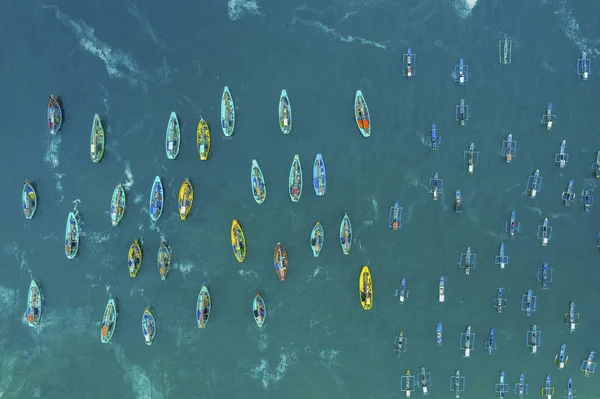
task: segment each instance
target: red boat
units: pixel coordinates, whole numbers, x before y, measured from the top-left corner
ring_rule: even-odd
[[[285,281],[288,270],[288,257],[287,252],[282,244],[278,242],[275,248],[273,262],[274,260],[274,266],[275,270],[281,281]]]

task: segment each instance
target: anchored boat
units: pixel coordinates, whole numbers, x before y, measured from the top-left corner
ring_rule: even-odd
[[[362,306],[364,310],[369,310],[372,308],[373,300],[373,287],[371,275],[370,271],[368,266],[363,266],[359,278],[359,287],[360,301]]]
[[[26,317],[28,324],[33,327],[37,327],[40,322],[42,307],[42,299],[40,290],[36,282],[32,278],[28,292]]]
[[[94,114],[93,123],[90,136],[90,152],[91,158],[94,163],[98,163],[102,158],[104,153],[105,145],[105,134],[100,118],[98,114]]]
[[[409,77],[411,77],[415,75],[416,54],[412,54],[411,48],[408,48],[407,53],[403,55],[403,62],[404,68],[403,72],[404,76]]]
[[[167,158],[172,160],[176,158],[178,154],[180,146],[180,128],[178,120],[175,112],[171,112],[166,132],[166,152]]]
[[[196,319],[197,317],[198,328],[205,328],[208,322],[210,317],[211,307],[211,299],[210,294],[206,286],[202,286],[197,300]]]
[[[499,40],[499,62],[502,64],[506,65],[511,64],[512,60],[512,40],[510,40],[506,35],[504,39],[505,40]]]
[[[37,196],[35,191],[33,187],[27,179],[23,187],[22,196],[22,205],[24,214],[27,219],[32,219],[34,215],[37,208]]]
[[[78,221],[74,213],[70,212],[68,215],[65,234],[65,252],[68,259],[73,259],[76,255],[78,251],[79,239],[79,228]]]
[[[52,135],[55,135],[61,127],[62,123],[62,110],[60,105],[58,102],[57,98],[52,95],[50,95],[49,101],[47,109],[47,119],[49,130]]]
[[[160,217],[162,213],[163,207],[163,188],[162,183],[158,174],[155,178],[151,191],[149,203],[149,212],[150,216],[153,221],[157,221]]]
[[[349,217],[348,217],[347,212],[344,216],[340,225],[340,229],[339,233],[341,246],[343,251],[344,255],[348,255],[350,251],[352,242],[352,229]]]
[[[395,203],[390,209],[388,217],[388,227],[395,231],[402,227],[402,207],[400,207],[397,201]]]
[[[114,299],[110,298],[106,306],[102,322],[101,331],[101,342],[106,343],[110,342],[115,331],[118,313],[116,307]]]
[[[313,166],[313,183],[315,192],[317,196],[323,196],[326,191],[326,171],[322,156],[321,154],[317,154]]]
[[[552,105],[551,101],[548,105],[547,109],[547,113],[542,115],[541,119],[541,123],[545,124],[546,126],[546,130],[551,130],[554,120],[556,119],[556,115],[552,113]]]
[[[320,222],[321,221],[317,221],[311,232],[311,246],[313,253],[314,257],[318,257],[323,245],[324,241],[324,230]]]
[[[179,191],[178,200],[178,205],[180,217],[181,220],[185,220],[187,217],[192,207],[193,203],[194,194],[193,193],[193,188],[188,177],[182,184]]]
[[[444,302],[445,298],[445,279],[442,275],[439,280],[439,302]]]
[[[200,157],[200,160],[207,160],[209,156],[211,141],[210,131],[208,125],[204,119],[200,115],[200,120],[198,124],[197,131],[197,146]]]
[[[461,190],[456,190],[455,197],[455,212],[458,213],[462,213],[463,209],[463,204],[462,195],[460,191]]]
[[[253,301],[253,313],[255,321],[258,327],[262,328],[265,322],[266,316],[266,305],[263,299],[260,295],[258,291],[257,291],[256,295]]]
[[[363,137],[370,137],[371,131],[371,123],[370,116],[367,104],[361,90],[357,90],[355,97],[355,102],[354,107],[355,119],[359,129]]]
[[[143,314],[142,321],[142,332],[144,336],[146,345],[151,345],[154,340],[156,332],[156,326],[155,319],[150,309],[146,307]]]
[[[226,137],[230,137],[233,134],[235,126],[235,109],[233,99],[229,90],[227,86],[225,86],[223,91],[221,103],[221,125],[223,133]]]
[[[582,80],[587,81],[589,77],[589,75],[591,71],[591,61],[587,56],[586,52],[582,52],[581,58],[577,60],[577,71],[579,76],[581,76]]]
[[[282,133],[287,135],[291,132],[292,126],[292,110],[288,95],[284,88],[281,92],[279,103],[278,111],[279,117],[279,123]]]
[[[232,249],[234,254],[236,258],[240,263],[244,261],[246,254],[246,245],[245,236],[241,227],[237,220],[233,220],[231,228],[231,237]]]
[[[128,267],[129,273],[132,278],[136,276],[141,266],[142,262],[142,250],[137,239],[135,239],[130,247],[128,254]]]
[[[300,160],[298,155],[296,154],[292,162],[289,175],[289,194],[292,202],[298,202],[302,194],[303,178],[302,170]]]
[[[121,220],[123,216],[125,211],[126,201],[125,191],[121,184],[118,184],[113,192],[111,200],[110,211],[111,222],[113,227],[118,225]]]
[[[258,204],[262,204],[265,201],[267,192],[265,180],[261,170],[256,160],[253,158],[251,168],[251,182],[252,192],[255,200]]]
[[[282,244],[278,242],[275,248],[273,257],[274,267],[276,272],[279,277],[280,281],[285,281],[288,271],[288,257],[287,252]]]
[[[166,242],[162,241],[159,248],[157,256],[157,265],[161,279],[161,280],[165,280],[170,270],[171,266],[171,251]]]

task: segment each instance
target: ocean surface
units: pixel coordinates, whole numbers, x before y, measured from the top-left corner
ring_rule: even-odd
[[[417,0],[328,0],[297,2],[266,0],[49,2],[4,2],[0,20],[3,48],[1,80],[3,194],[0,263],[0,398],[118,398],[123,399],[208,398],[401,398],[400,375],[425,367],[432,373],[431,399],[453,397],[448,381],[458,368],[466,379],[464,398],[492,398],[502,369],[510,390],[524,372],[531,397],[538,396],[548,373],[560,398],[571,376],[580,398],[600,398],[598,375],[585,379],[579,367],[591,350],[600,350],[598,299],[598,204],[587,214],[579,204],[579,193],[587,187],[600,199],[591,167],[600,146],[597,122],[600,34],[597,27],[600,3],[587,0]],[[41,328],[32,330],[25,321],[27,290],[32,277],[41,284],[44,299]],[[82,232],[79,254],[73,261],[65,258],[63,240],[67,213],[77,208]],[[237,119],[234,135],[226,140],[219,126],[222,86],[228,85],[236,103]],[[178,112],[184,140],[177,160],[166,160],[164,140],[169,112]],[[95,112],[104,120],[107,144],[103,161],[94,165],[89,157],[89,134]],[[109,296],[119,299],[120,315],[111,344],[100,343],[100,322]],[[372,137],[363,139],[352,116],[355,90],[363,91],[372,117]],[[300,154],[306,184],[299,204],[290,202],[286,181],[294,154]],[[149,221],[148,199],[154,177],[160,174],[166,189],[166,207],[158,223]],[[213,138],[210,160],[201,162],[195,147],[195,133],[200,114],[210,123]],[[374,284],[374,309],[364,312],[358,299],[358,278],[362,265],[370,266]],[[112,192],[119,182],[127,186],[127,209],[121,224],[112,228],[108,211]],[[265,204],[255,204],[249,184],[251,159],[258,159],[269,189]],[[214,302],[207,329],[198,330],[194,314],[198,291],[208,284]],[[176,195],[185,177],[191,178],[195,192],[194,208],[184,223],[177,216]],[[317,198],[309,182],[315,154],[323,153],[328,175],[327,195]],[[293,132],[284,137],[277,124],[277,105],[281,89],[287,89],[293,109]],[[60,97],[65,122],[55,138],[46,129],[46,106],[50,93]],[[232,254],[229,234],[232,219],[240,220],[245,232],[249,254],[241,265]],[[173,251],[174,270],[161,282],[154,262],[160,239],[167,239]],[[40,203],[34,218],[26,221],[19,206],[24,180],[33,181]],[[288,280],[280,283],[272,267],[272,253],[279,240],[291,256]],[[143,241],[144,262],[134,280],[127,273],[127,250],[135,237]],[[354,238],[350,256],[343,256],[336,233],[345,211],[353,222]],[[144,345],[140,322],[145,306],[153,307],[158,330],[153,346]],[[250,304],[259,289],[269,310],[264,329],[257,329]],[[320,256],[314,259],[309,244],[310,231],[318,219],[324,226],[326,240]],[[473,357],[463,359],[458,340],[468,324],[476,335]],[[534,169],[540,169],[544,184],[536,199],[528,198],[525,183]],[[543,331],[538,356],[530,355],[525,335],[534,323]],[[388,211],[396,200],[403,208],[403,228],[395,232],[388,229]],[[498,40],[508,35],[513,41],[511,66],[498,63]],[[402,55],[409,46],[417,56],[415,78],[402,77]],[[576,61],[584,50],[592,60],[592,75],[586,83],[576,75]],[[516,156],[509,165],[500,157],[502,142],[510,132],[518,143]],[[472,141],[480,153],[474,175],[467,174],[462,155]],[[426,185],[436,171],[444,181],[445,193],[440,201],[433,201]],[[468,245],[477,256],[476,268],[467,277],[457,263]],[[469,65],[469,82],[459,88],[451,74],[460,57]],[[530,287],[537,297],[537,310],[528,318],[520,308],[521,297]],[[546,216],[554,229],[549,246],[542,248],[535,232]],[[572,335],[562,320],[574,300],[582,322]],[[542,290],[535,274],[545,261],[554,271],[550,290]],[[470,119],[463,128],[455,122],[455,107],[462,97],[470,107]],[[549,133],[539,121],[551,100],[558,119]],[[560,195],[572,178],[578,198],[570,208],[563,206]],[[503,229],[513,208],[522,227],[514,240]],[[393,351],[393,338],[402,329],[409,342],[400,360]],[[560,170],[553,162],[562,140],[567,140],[568,166]],[[498,287],[504,287],[508,307],[499,315],[492,305]],[[443,142],[435,153],[425,143],[433,122]],[[497,348],[490,357],[483,346],[490,328],[496,328]],[[510,262],[503,271],[493,261],[502,241]],[[402,306],[394,295],[404,275],[410,294]],[[569,363],[561,372],[553,360],[565,342]],[[462,190],[465,210],[460,216],[453,211],[453,192]],[[438,278],[446,276],[446,302],[437,302]],[[444,344],[435,346],[436,323],[443,322]]]

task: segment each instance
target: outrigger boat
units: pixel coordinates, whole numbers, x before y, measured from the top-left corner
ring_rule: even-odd
[[[464,99],[461,99],[459,105],[456,106],[456,120],[461,126],[465,126],[465,122],[469,120],[469,108],[467,104],[466,106]]]
[[[251,181],[252,193],[256,202],[261,205],[265,201],[267,192],[265,180],[261,170],[256,160],[253,158],[251,168]]]
[[[437,325],[436,332],[436,337],[437,347],[442,346],[443,341],[442,328],[442,324],[440,321]]]
[[[528,384],[526,384],[524,378],[524,374],[521,374],[520,377],[519,382],[514,384],[514,393],[518,395],[520,399],[521,399],[525,398],[523,397],[528,394]]]
[[[78,220],[76,216],[72,211],[68,215],[65,234],[65,252],[68,259],[73,259],[77,255],[79,243],[79,229]]]
[[[582,52],[581,58],[577,60],[577,71],[579,76],[581,76],[582,80],[587,81],[590,73],[591,71],[591,60],[587,58],[587,56],[586,52]]]
[[[572,302],[570,303],[569,312],[565,314],[565,324],[569,324],[570,328],[570,333],[574,332],[577,324],[579,324],[580,316],[580,314],[575,312],[575,304],[576,303]]]
[[[471,247],[468,247],[465,253],[461,253],[459,263],[460,267],[464,269],[466,275],[470,275],[470,271],[471,269],[476,267],[476,254],[472,254],[471,251]]]
[[[503,292],[504,288],[498,288],[497,292],[497,296],[494,300],[494,306],[497,310],[498,313],[502,313],[503,308],[506,306],[506,300],[503,296]]]
[[[426,371],[425,367],[421,367],[421,371],[418,375],[418,379],[420,384],[422,388],[423,395],[427,395],[428,393],[428,388],[431,383],[431,377],[430,372]]]
[[[125,191],[122,185],[118,184],[113,192],[111,200],[110,211],[111,222],[113,227],[118,225],[122,218],[124,214],[126,205],[126,198]]]
[[[141,247],[137,239],[135,239],[130,247],[128,254],[128,267],[129,273],[131,278],[136,277],[137,274],[140,268],[142,263],[143,255]]]
[[[178,206],[180,218],[182,220],[186,220],[187,216],[188,216],[193,204],[194,195],[192,186],[189,178],[186,178],[180,187],[178,198]]]
[[[283,134],[290,134],[292,127],[292,109],[287,92],[284,88],[281,92],[280,97],[278,109],[279,121],[280,128]]]
[[[499,255],[495,257],[495,264],[499,265],[501,269],[505,269],[505,265],[509,263],[509,256],[505,256],[505,248],[504,243],[501,243],[500,246],[499,251]]]
[[[285,281],[289,269],[288,267],[289,261],[287,252],[283,245],[279,241],[275,248],[273,258],[274,268],[280,280],[281,281]]]
[[[560,168],[564,168],[568,162],[569,160],[569,154],[566,153],[566,140],[563,140],[560,147],[559,153],[555,153],[555,163],[559,165]]]
[[[546,399],[551,399],[554,392],[555,388],[551,386],[551,379],[550,375],[547,375],[544,388],[542,388],[542,396],[546,396],[548,398]]]
[[[505,38],[499,40],[499,63],[506,65],[511,64],[512,60],[512,41],[506,35]]]
[[[517,145],[517,141],[513,141],[512,134],[509,134],[506,141],[505,139],[502,144],[502,156],[506,158],[506,163],[510,163],[513,157],[516,156]]]
[[[394,350],[398,358],[402,357],[401,356],[406,350],[407,339],[404,336],[404,335],[403,331],[400,331],[398,335],[399,336],[394,337]]]
[[[463,160],[469,174],[472,174],[474,170],[474,167],[477,166],[479,153],[478,151],[475,151],[474,143],[471,143],[468,151],[464,151],[464,153]]]
[[[146,345],[150,345],[153,343],[156,333],[156,326],[155,319],[150,309],[146,307],[143,314],[142,319],[142,332],[144,336]]]
[[[531,198],[535,198],[537,194],[537,192],[541,191],[541,190],[543,179],[540,175],[539,169],[537,169],[534,174],[529,176],[527,183],[527,188],[530,192],[530,196]]]
[[[545,218],[542,225],[539,225],[537,234],[538,238],[542,241],[542,246],[547,246],[550,239],[551,239],[552,233],[552,228],[553,227],[548,224],[548,218]]]
[[[313,253],[314,257],[318,257],[324,243],[324,230],[320,222],[321,221],[317,221],[311,232],[311,246]]]
[[[206,121],[200,115],[200,120],[198,124],[197,131],[197,146],[200,158],[200,160],[207,160],[209,156],[210,149],[211,143],[211,137],[209,127]]]
[[[101,332],[101,343],[107,343],[111,340],[115,330],[118,314],[114,299],[110,298],[106,306],[104,314],[102,321]]]
[[[595,351],[592,350],[589,354],[587,360],[582,362],[581,367],[581,369],[584,373],[584,377],[588,377],[595,372],[596,365],[595,358]]]
[[[599,150],[596,156],[596,161],[593,167],[596,178],[600,178],[600,152]]]
[[[569,206],[571,202],[573,202],[575,198],[575,194],[573,192],[574,181],[570,179],[567,190],[562,193],[562,198],[564,205],[568,207]]]
[[[344,255],[348,255],[350,251],[352,242],[352,229],[349,217],[348,217],[347,212],[344,216],[340,225],[339,235],[340,239],[341,247]]]
[[[562,343],[559,354],[555,355],[554,362],[558,364],[559,370],[563,370],[566,363],[567,365],[568,361],[568,356],[566,356],[566,345]]]
[[[355,99],[354,110],[356,123],[361,133],[365,138],[370,137],[371,131],[371,124],[370,115],[366,101],[360,89],[356,92]]]
[[[438,200],[438,197],[442,195],[443,193],[443,180],[439,178],[438,173],[435,173],[434,178],[430,179],[428,184],[430,188],[429,192],[433,195],[433,200]]]
[[[549,268],[547,263],[545,261],[543,265],[543,266],[537,270],[537,277],[538,281],[542,283],[542,289],[549,289],[549,288],[548,284],[552,282],[553,270],[553,268]]]
[[[499,394],[499,399],[504,399],[505,395],[508,391],[508,384],[505,383],[505,373],[502,369],[500,376],[499,383],[495,384],[495,392]]]
[[[541,119],[541,123],[545,124],[546,126],[546,130],[551,130],[553,123],[556,119],[556,115],[552,114],[552,105],[551,101],[548,105],[547,109],[547,113],[542,115]]]
[[[158,174],[155,178],[151,191],[149,202],[149,212],[151,220],[156,222],[160,217],[162,213],[163,207],[164,193],[162,183]]]
[[[455,212],[458,213],[462,213],[463,209],[463,204],[462,195],[460,191],[461,190],[456,190],[455,197]]]
[[[373,286],[371,274],[368,266],[363,266],[359,278],[359,296],[361,304],[364,310],[371,310],[373,303]]]
[[[227,86],[225,86],[223,91],[221,103],[221,125],[223,133],[226,137],[232,136],[235,126],[235,108],[232,96]]]
[[[211,310],[211,297],[207,286],[202,286],[197,299],[196,317],[197,321],[198,328],[205,328],[209,321]]]
[[[455,398],[459,398],[460,396],[460,392],[464,392],[465,390],[465,377],[461,377],[460,372],[458,369],[455,373],[455,375],[450,377],[450,390],[454,392],[455,392]]]
[[[401,390],[405,392],[406,398],[410,398],[411,394],[411,392],[415,391],[415,376],[411,376],[410,370],[407,370],[405,375],[401,377]]]
[[[584,189],[581,194],[580,201],[581,206],[583,206],[585,211],[589,212],[593,204],[594,197],[591,194],[588,189]]]
[[[437,150],[442,141],[442,137],[437,135],[437,129],[435,123],[432,123],[430,131],[430,136],[429,143],[432,149],[433,150]]]
[[[521,304],[521,310],[525,311],[527,315],[527,316],[531,316],[531,313],[536,311],[537,305],[537,296],[534,296],[532,291],[533,290],[529,289],[526,294],[522,295]]]
[[[34,215],[37,208],[37,195],[31,183],[27,179],[23,187],[22,196],[22,205],[24,214],[27,219],[32,219]]]
[[[537,349],[540,344],[541,346],[541,341],[542,331],[537,329],[537,325],[533,325],[532,329],[527,331],[526,338],[526,345],[531,348],[531,353],[533,354],[537,354]]]
[[[102,158],[104,153],[105,145],[105,135],[103,127],[100,118],[98,114],[94,114],[93,123],[90,136],[90,152],[91,158],[94,163],[98,163]]]
[[[466,332],[461,333],[460,340],[460,349],[464,349],[464,357],[466,358],[470,358],[470,352],[475,349],[475,334],[471,332],[471,328],[469,325],[466,330]]]
[[[445,279],[442,275],[439,280],[439,288],[438,301],[440,302],[444,302],[445,298]]]
[[[510,220],[505,223],[505,231],[509,233],[511,237],[515,236],[516,232],[520,232],[520,222],[516,222],[516,214],[514,210],[511,213]]]
[[[326,171],[322,156],[321,154],[317,154],[313,166],[313,184],[315,192],[317,196],[323,196],[326,191]]]
[[[397,288],[395,295],[395,296],[399,298],[399,303],[404,304],[405,300],[408,296],[409,292],[406,287],[406,279],[404,276],[401,281],[401,286],[399,290]]]
[[[411,48],[408,48],[407,53],[403,55],[403,75],[406,77],[411,77],[415,75],[416,54],[412,54]]]
[[[300,198],[302,193],[303,181],[303,177],[301,165],[300,160],[298,155],[296,154],[293,160],[290,168],[289,177],[289,194],[292,202],[298,202]]]
[[[402,206],[401,208],[396,200],[394,206],[390,207],[390,209],[388,219],[388,227],[395,231],[402,227]]]
[[[244,233],[238,221],[234,219],[232,222],[230,235],[231,239],[233,253],[239,263],[243,262],[245,258],[247,249],[246,248],[246,242]]]
[[[171,251],[168,245],[165,241],[161,241],[157,256],[157,265],[161,279],[161,280],[165,280],[170,270],[171,266]]]
[[[564,391],[566,399],[574,399],[576,396],[576,391],[573,387],[573,383],[572,378],[569,378],[568,381],[567,388],[568,389]]]
[[[496,329],[492,328],[489,333],[488,340],[486,340],[485,345],[488,351],[488,354],[491,355],[493,350],[497,349],[495,338],[495,330]]]
[[[253,301],[253,315],[256,323],[259,328],[263,328],[266,318],[266,304],[261,296],[257,290],[257,292]]]
[[[27,304],[26,317],[28,324],[32,327],[37,327],[40,323],[42,308],[42,298],[40,290],[36,282],[32,278],[29,288],[28,293]]]
[[[49,101],[47,109],[47,120],[50,133],[53,135],[57,134],[62,125],[62,110],[60,105],[56,97],[52,95],[50,95]]]
[[[171,112],[166,131],[166,154],[168,159],[172,160],[176,158],[178,154],[180,146],[180,126],[175,112]]]
[[[468,65],[464,64],[464,59],[461,58],[459,61],[459,64],[455,65],[454,69],[454,73],[453,75],[455,82],[459,82],[459,85],[464,85],[468,80],[469,75],[468,70]]]

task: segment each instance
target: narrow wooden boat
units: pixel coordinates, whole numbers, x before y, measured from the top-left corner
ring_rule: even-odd
[[[258,327],[262,328],[265,322],[266,316],[266,305],[263,299],[258,292],[257,292],[253,302],[253,313],[255,321]]]
[[[323,245],[324,241],[324,230],[320,222],[321,221],[317,221],[311,232],[311,246],[313,253],[314,257],[318,257]]]
[[[281,130],[286,135],[290,133],[292,128],[292,110],[288,95],[284,88],[281,92],[279,104],[279,122]]]
[[[136,238],[130,247],[128,254],[128,267],[129,273],[132,278],[136,276],[140,268],[142,263],[142,259],[143,255],[141,247],[137,239]]]
[[[211,143],[210,131],[208,125],[201,115],[198,125],[197,130],[197,146],[201,161],[202,160],[207,160],[209,156],[210,149]]]
[[[302,170],[300,160],[298,155],[296,154],[293,160],[290,168],[289,179],[289,194],[292,202],[298,202],[302,194],[303,178]]]
[[[94,163],[98,163],[102,158],[104,153],[105,147],[105,134],[100,118],[98,114],[94,114],[93,123],[90,136],[90,152],[91,158]]]
[[[371,275],[370,271],[368,266],[363,266],[359,278],[359,285],[360,301],[362,306],[364,310],[371,310],[373,303],[373,287]]]
[[[595,168],[595,174],[596,178],[600,178],[600,152],[599,150],[596,156]]]
[[[190,181],[187,177],[182,184],[179,191],[178,200],[178,204],[180,217],[181,221],[186,219],[192,207],[194,195],[192,186]]]
[[[355,103],[354,107],[355,117],[356,122],[361,133],[365,137],[370,137],[371,125],[370,116],[367,104],[361,90],[357,90],[355,97]]]
[[[157,256],[157,265],[161,279],[161,280],[165,280],[170,270],[171,266],[171,251],[168,245],[165,241],[161,241]]]
[[[221,125],[223,133],[226,137],[230,137],[233,134],[235,126],[235,108],[232,96],[227,86],[225,86],[223,92],[221,104]]]
[[[340,225],[339,236],[342,249],[344,255],[348,255],[350,251],[352,242],[352,229],[349,217],[348,217],[347,212],[344,216]]]
[[[288,257],[287,252],[283,245],[279,241],[275,248],[273,257],[274,267],[276,272],[279,277],[280,281],[285,281],[288,271]]]
[[[313,183],[315,192],[317,196],[323,196],[326,191],[326,171],[322,156],[321,154],[317,154],[313,166]]]
[[[240,263],[244,261],[246,254],[246,245],[245,236],[241,227],[237,220],[233,220],[231,227],[231,237],[232,249],[234,254],[236,258]]]
[[[110,217],[111,215],[112,226],[117,226],[121,220],[125,212],[126,200],[125,190],[121,184],[118,184],[115,189],[112,196],[110,208]]]
[[[117,318],[118,314],[116,306],[113,298],[110,298],[106,306],[102,322],[101,331],[101,342],[106,343],[110,342],[114,333],[116,326]]]
[[[176,158],[178,154],[180,146],[180,126],[175,112],[171,112],[168,124],[166,131],[166,152],[167,158],[172,160]]]
[[[33,187],[27,179],[23,187],[22,196],[22,205],[24,214],[27,219],[32,219],[34,215],[37,208],[37,196],[35,191]]]
[[[255,200],[258,204],[262,204],[265,201],[267,192],[266,188],[266,184],[261,170],[256,160],[253,158],[251,169],[251,180],[252,192]]]
[[[74,213],[70,212],[68,215],[65,234],[65,252],[68,259],[73,259],[76,255],[78,251],[79,239],[79,228],[78,221]]]
[[[47,118],[49,130],[52,135],[57,134],[62,125],[62,110],[60,105],[56,97],[52,95],[50,95],[49,101],[47,109]]]
[[[142,332],[144,336],[146,345],[150,345],[153,343],[156,333],[156,326],[155,319],[150,309],[146,307],[143,314],[142,319]]]
[[[208,322],[210,317],[211,307],[211,299],[210,294],[206,286],[202,286],[197,300],[196,319],[197,317],[198,328],[205,328]]]
[[[155,178],[151,191],[149,202],[149,213],[152,221],[156,221],[160,218],[163,209],[163,205],[164,195],[162,183],[158,174]]]
[[[37,327],[40,323],[42,308],[42,299],[40,290],[36,282],[32,278],[28,292],[26,317],[28,324],[33,327]]]

